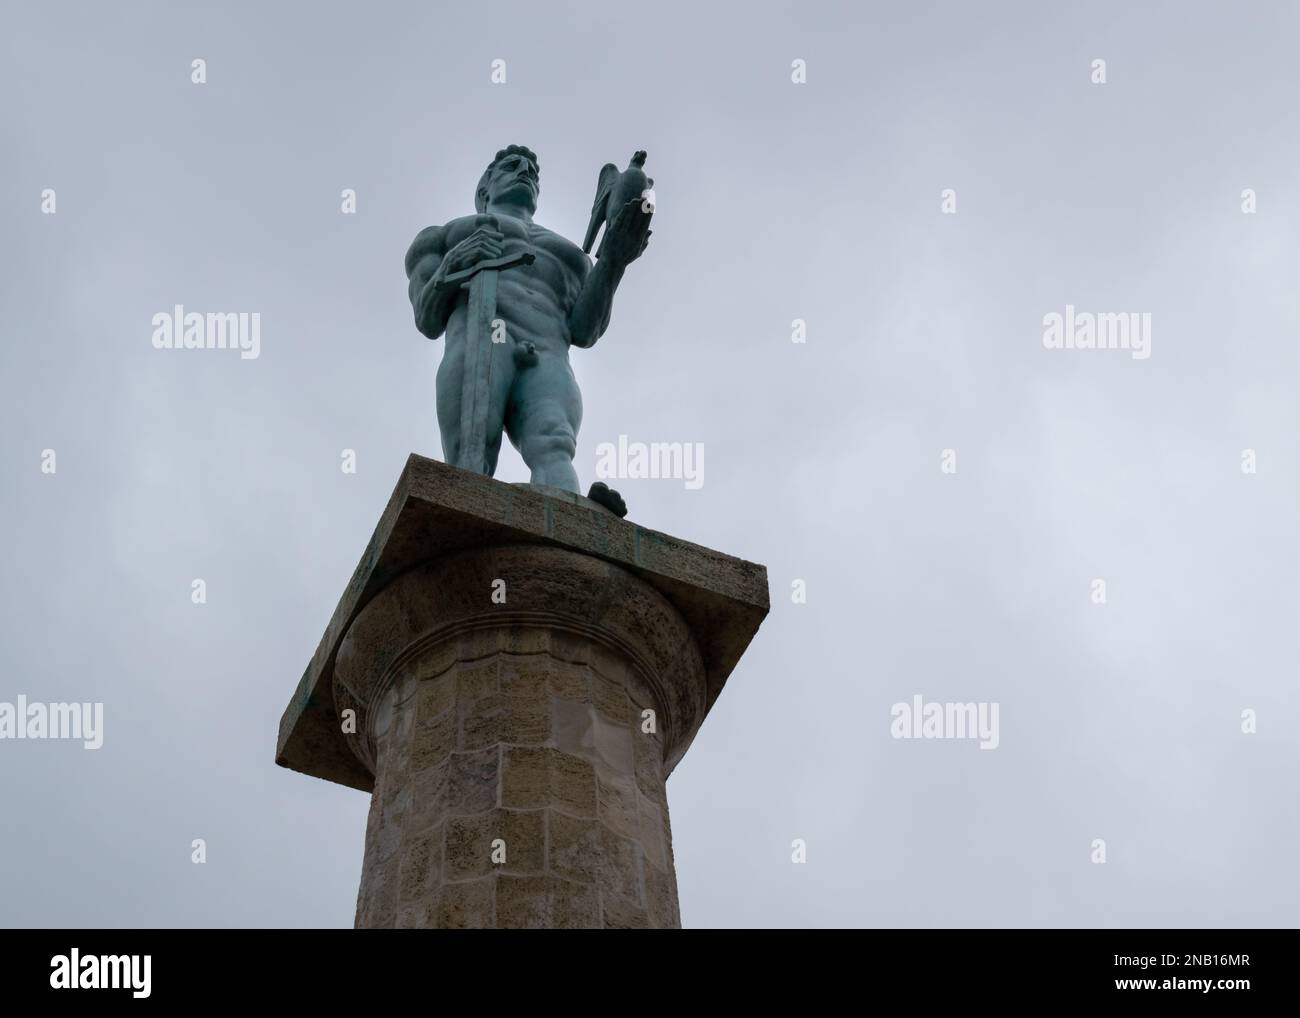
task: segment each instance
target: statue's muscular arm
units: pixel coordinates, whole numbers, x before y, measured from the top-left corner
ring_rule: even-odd
[[[455,304],[456,291],[437,287],[436,278],[446,252],[444,226],[431,226],[421,231],[410,246],[405,259],[405,267],[409,282],[408,293],[414,311],[415,323],[420,332],[431,339],[438,339],[445,329]]]
[[[610,322],[613,297],[624,271],[623,267],[615,268],[610,260],[600,260],[583,274],[578,295],[570,312],[568,322],[572,345],[582,348],[589,348],[604,334]],[[586,256],[582,255],[582,262],[586,264]]]
[[[442,226],[427,227],[418,234],[407,253],[405,264],[409,282],[408,292],[413,308],[417,328],[429,338],[436,339],[444,332],[456,305],[460,290],[457,285],[445,285],[445,276],[456,273],[483,260],[501,256],[504,236],[488,224],[471,229],[474,217],[467,217]],[[459,242],[448,247],[448,236],[464,236]]]
[[[592,346],[603,335],[610,321],[613,298],[627,266],[642,254],[648,242],[650,214],[642,208],[640,199],[634,199],[626,205],[614,222],[607,226],[598,261],[585,274],[568,320],[572,345],[585,348]],[[586,256],[582,255],[583,267],[587,265]]]

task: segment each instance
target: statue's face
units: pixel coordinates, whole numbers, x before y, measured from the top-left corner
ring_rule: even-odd
[[[502,159],[492,168],[487,185],[489,204],[526,207],[530,213],[535,212],[539,189],[539,176],[537,167],[523,154],[511,154]]]

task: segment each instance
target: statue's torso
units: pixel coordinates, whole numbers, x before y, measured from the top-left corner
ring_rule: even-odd
[[[504,254],[511,254],[530,244],[535,254],[535,261],[501,270],[498,275],[497,315],[505,322],[509,339],[513,341],[531,341],[541,353],[567,354],[569,342],[568,316],[590,265],[586,255],[573,243],[545,228],[509,216],[497,214],[498,229],[505,235]],[[477,228],[476,217],[468,215],[449,222],[445,228],[445,242],[447,251],[469,236]],[[450,347],[463,343],[466,330],[466,301],[461,299],[448,322],[445,337]]]

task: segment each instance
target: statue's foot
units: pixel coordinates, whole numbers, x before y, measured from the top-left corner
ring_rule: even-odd
[[[608,509],[620,518],[627,517],[627,507],[625,501],[617,491],[608,487],[605,483],[597,481],[593,484],[588,493],[587,497]]]

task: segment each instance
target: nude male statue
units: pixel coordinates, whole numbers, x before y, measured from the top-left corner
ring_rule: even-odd
[[[504,431],[531,470],[531,483],[580,492],[573,462],[583,403],[568,359],[569,346],[591,347],[609,325],[614,294],[627,266],[645,250],[652,207],[636,196],[608,219],[595,265],[577,245],[533,222],[539,191],[539,166],[535,153],[513,144],[497,153],[479,181],[475,197],[477,213],[420,231],[407,253],[405,263],[417,329],[432,340],[445,333],[447,345],[437,376],[436,391],[439,427],[446,461],[493,476]],[[597,482],[588,495],[622,517],[627,511],[618,493]],[[609,165],[602,172],[598,208],[613,194],[622,201]]]

